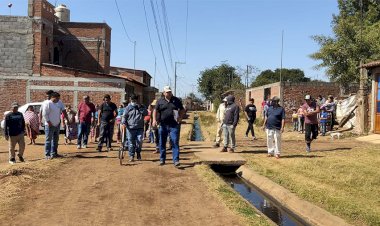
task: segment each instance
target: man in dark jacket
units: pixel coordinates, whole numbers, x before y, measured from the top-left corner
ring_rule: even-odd
[[[251,134],[254,140],[256,139],[254,131],[254,129],[253,125],[255,121],[256,117],[256,112],[257,110],[255,105],[254,104],[254,100],[252,97],[250,100],[250,104],[248,104],[245,108],[245,113],[248,123],[248,127],[246,131],[246,136],[247,138],[250,131],[251,133]]]
[[[236,146],[235,134],[235,130],[239,120],[239,116],[240,108],[235,103],[235,97],[231,95],[230,95],[226,97],[227,101],[227,106],[225,110],[225,117],[223,121],[224,144],[224,146],[221,152],[227,152],[228,145],[231,143],[231,147],[228,151],[231,153],[233,153]]]
[[[18,155],[20,162],[24,162],[23,155],[25,147],[24,134],[25,123],[24,118],[22,113],[18,112],[18,108],[19,106],[17,102],[13,102],[11,106],[12,107],[12,111],[6,115],[5,120],[4,131],[4,135],[6,140],[9,141],[9,162],[10,164],[14,164],[16,163],[15,156],[15,147],[17,143],[19,146],[19,151]]]
[[[107,142],[107,150],[109,151],[111,150],[112,134],[112,126],[117,115],[117,106],[112,101],[111,103],[111,99],[110,95],[106,94],[103,99],[103,104],[99,107],[98,114],[98,125],[100,128],[100,133],[98,145],[97,149],[99,153],[100,152],[102,151],[102,147],[103,143]]]
[[[137,153],[137,160],[141,160],[141,153],[142,145],[144,130],[144,117],[148,114],[147,110],[144,106],[137,104],[138,96],[132,95],[130,98],[130,103],[124,111],[122,118],[122,124],[127,133],[128,146],[130,162],[133,162],[135,153]]]

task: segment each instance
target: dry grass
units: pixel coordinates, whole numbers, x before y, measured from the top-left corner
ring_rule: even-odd
[[[243,137],[246,127],[245,122],[243,118],[236,130],[238,145],[238,150],[248,161],[247,165],[254,170],[280,184],[295,193],[300,197],[313,203],[345,219],[349,222],[355,225],[380,225],[380,170],[379,172],[380,160],[379,153],[380,149],[376,146],[360,142],[349,136],[344,139],[331,141],[330,137],[320,137],[312,144],[312,153],[308,156],[305,151],[304,135],[293,132],[286,132],[283,134],[282,153],[282,158],[278,160],[266,157],[266,147],[265,134],[261,129],[255,128],[256,135],[260,140],[253,142]],[[203,129],[211,130],[203,125]]]
[[[63,165],[67,163],[71,159],[65,158],[60,159],[56,159],[49,161],[43,161],[27,162],[24,164],[10,166],[0,169],[0,215],[6,214],[9,209],[12,209],[12,206],[15,205],[20,198],[32,184],[38,182],[43,181],[47,178],[50,173],[55,171]]]
[[[232,211],[236,214],[240,216],[244,225],[253,225],[258,226],[271,225],[266,219],[256,212],[256,210],[238,194],[230,187],[217,175],[207,166],[203,165],[200,165],[195,167],[197,173],[206,183],[210,191],[220,200]]]

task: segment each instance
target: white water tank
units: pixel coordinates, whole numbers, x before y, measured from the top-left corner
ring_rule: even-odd
[[[59,6],[55,8],[55,16],[57,16],[59,20],[59,21],[64,22],[70,22],[70,10],[65,6],[67,5],[61,4]]]

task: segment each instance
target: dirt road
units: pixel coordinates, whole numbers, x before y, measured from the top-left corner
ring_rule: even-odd
[[[153,148],[145,148],[143,154],[143,161],[120,166],[117,158],[117,152],[103,153],[94,152],[94,144],[84,151],[77,152],[74,145],[71,146],[61,146],[61,153],[67,153],[68,162],[50,174],[46,180],[36,183],[22,191],[23,195],[10,206],[0,218],[0,222],[7,222],[7,225],[239,225],[239,219],[228,210],[224,205],[208,192],[206,187],[196,175],[190,161],[192,154],[188,152],[181,155],[182,169],[176,169],[169,160],[165,166],[158,166],[158,155],[152,153]],[[30,161],[41,158],[41,146],[35,146],[27,151],[26,158]],[[3,168],[6,152],[0,152],[1,157]],[[0,143],[2,151],[5,147],[5,141]],[[37,160],[43,163],[48,160]]]

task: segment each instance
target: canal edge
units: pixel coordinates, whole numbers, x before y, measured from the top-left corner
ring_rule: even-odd
[[[241,177],[256,187],[264,193],[273,200],[277,202],[285,208],[289,210],[299,217],[303,220],[313,225],[323,226],[350,225],[343,219],[311,203],[300,198],[287,189],[267,178],[253,171],[245,166],[241,166],[236,171]]]

